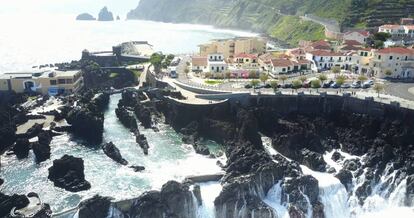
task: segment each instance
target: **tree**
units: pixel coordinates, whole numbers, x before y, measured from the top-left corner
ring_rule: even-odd
[[[392,75],[392,71],[390,69],[386,69],[385,74],[388,78],[389,77]]]
[[[262,73],[260,76],[260,81],[264,84],[265,84],[269,77],[267,73]]]
[[[231,72],[227,71],[225,73],[225,78],[226,78],[230,81],[231,76]]]
[[[211,78],[212,74],[210,72],[206,72],[204,76],[206,77],[204,78]]]
[[[376,82],[373,88],[378,94],[378,97],[380,97],[380,92],[384,90],[384,88],[385,88],[383,84],[377,83]]]
[[[185,67],[184,72],[188,78],[188,75],[190,71],[187,67],[186,69]]]
[[[158,73],[161,71],[162,61],[163,63],[164,55],[161,53],[153,53],[150,58],[150,62],[154,67],[155,72]]]
[[[336,80],[336,84],[340,86],[340,87],[345,83],[346,79],[346,77],[342,75],[341,75],[337,77]]]
[[[307,79],[307,77],[303,76],[302,75],[299,79],[302,83],[303,84]]]
[[[336,75],[340,73],[341,71],[340,67],[339,66],[335,66],[334,67],[333,66],[331,70],[335,75],[336,78]]]
[[[321,86],[321,82],[318,78],[318,80],[312,80],[311,82],[311,86],[312,88],[316,88],[317,90],[318,92],[318,90]]]
[[[250,85],[254,88],[256,88],[260,82],[259,80],[253,79],[250,83]]]
[[[292,85],[293,89],[297,90],[297,89],[301,88],[302,84],[301,81],[297,80],[294,80],[292,83]]]
[[[322,74],[318,76],[318,78],[322,84],[327,80],[327,76],[324,74]]]
[[[365,77],[367,76],[361,75],[358,77],[358,82],[359,80],[362,84],[363,83],[369,78]]]
[[[256,78],[257,78],[257,72],[253,70],[249,72],[249,78],[253,78],[251,79]]]
[[[283,82],[283,85],[287,79],[287,76],[283,75],[282,76],[281,75],[279,79]]]
[[[272,80],[270,83],[271,86],[274,91],[276,92],[278,88],[278,82],[276,80]]]

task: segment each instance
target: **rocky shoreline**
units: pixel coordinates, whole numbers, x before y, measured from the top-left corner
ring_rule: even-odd
[[[359,205],[363,205],[368,197],[374,192],[374,188],[380,184],[388,196],[404,181],[406,185],[404,205],[412,207],[414,202],[414,149],[413,145],[414,131],[413,122],[414,112],[384,107],[381,113],[377,111],[371,114],[352,112],[347,107],[334,106],[338,101],[325,102],[322,108],[310,108],[307,113],[299,110],[281,110],[281,107],[290,107],[268,99],[262,100],[258,97],[251,97],[247,103],[232,101],[202,106],[189,105],[176,102],[171,98],[181,98],[178,94],[158,89],[150,90],[138,90],[128,89],[123,91],[116,114],[121,123],[135,135],[137,143],[142,149],[144,154],[148,154],[148,143],[145,136],[138,131],[138,123],[145,128],[151,128],[157,131],[156,124],[164,121],[182,135],[185,143],[192,144],[196,152],[203,155],[210,155],[208,148],[199,145],[199,141],[203,139],[213,140],[223,145],[227,160],[225,164],[220,163],[226,175],[220,181],[224,188],[214,202],[216,217],[278,217],[277,211],[267,204],[263,200],[275,184],[280,184],[282,194],[280,200],[286,207],[290,217],[325,217],[318,179],[303,172],[303,165],[314,171],[330,174],[339,179],[346,189],[350,197],[355,197]],[[50,158],[50,142],[54,136],[63,132],[69,132],[85,141],[90,146],[100,146],[103,142],[103,113],[109,101],[109,94],[105,92],[94,92],[90,91],[76,97],[69,97],[64,100],[65,105],[53,113],[57,119],[66,119],[70,127],[52,126],[47,131],[40,125],[35,125],[25,134],[8,138],[12,131],[1,132],[0,137],[7,138],[5,147],[13,145],[11,150],[19,158],[26,158],[29,150],[33,149],[38,163]],[[196,217],[196,207],[202,202],[197,184],[189,180],[181,183],[173,181],[166,183],[160,191],[149,191],[135,199],[129,201],[129,206],[121,208],[108,202],[108,198],[96,197],[80,205],[80,211],[86,210],[85,214],[96,213],[104,208],[108,217],[163,217],[167,215],[173,217]],[[91,186],[84,176],[83,161],[75,157],[65,156],[55,162],[49,170],[49,178],[57,186],[73,192],[87,189]],[[107,142],[103,147],[104,153],[115,161],[124,165],[128,164],[114,144]],[[346,158],[339,152],[333,152],[332,161],[341,165],[341,169],[337,170],[329,165],[324,157],[325,153],[340,150],[359,158]],[[271,139],[271,147],[278,153],[270,155],[262,140],[263,135]],[[304,107],[314,104],[302,99],[295,99],[302,102]],[[129,166],[138,172],[146,168],[138,166]],[[392,174],[392,178],[382,182],[383,177]],[[38,136],[38,141],[33,143],[29,139]],[[17,111],[15,117],[25,116]],[[364,178],[363,182],[356,183],[360,177]],[[9,111],[16,111],[10,106]]]

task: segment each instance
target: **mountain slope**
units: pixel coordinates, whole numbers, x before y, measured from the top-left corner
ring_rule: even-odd
[[[293,20],[290,18],[282,18],[286,15],[293,15],[297,16],[307,14],[313,14],[325,18],[334,19],[340,23],[343,27],[364,26],[373,26],[384,23],[398,21],[399,18],[414,14],[414,0],[141,0],[137,8],[128,13],[128,19],[144,19],[167,22],[180,22],[189,23],[208,24],[222,27],[243,29],[272,34],[276,27],[291,28],[282,25],[286,23],[297,26],[299,31],[305,29],[309,30],[314,29],[319,29],[314,27],[310,28],[308,23],[304,22],[300,23],[286,22],[286,19]],[[285,19],[284,23],[281,19]]]

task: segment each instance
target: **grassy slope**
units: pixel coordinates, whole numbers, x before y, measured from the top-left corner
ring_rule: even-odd
[[[295,16],[285,16],[280,19],[269,31],[269,35],[270,35],[283,41],[289,42],[290,44],[295,45],[301,40],[317,40],[325,38],[324,33],[324,27],[309,21],[304,21],[299,18]]]

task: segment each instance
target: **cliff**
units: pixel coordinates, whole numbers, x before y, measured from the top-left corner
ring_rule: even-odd
[[[378,25],[379,24],[398,21],[399,18],[408,16],[414,13],[414,2],[411,0],[371,0],[367,1],[353,0],[234,0],[230,1],[210,0],[141,0],[137,8],[129,12],[127,16],[128,19],[141,19],[166,22],[207,24],[221,27],[242,29],[265,33],[272,35],[275,28],[291,28],[298,33],[285,32],[289,35],[286,40],[293,44],[301,37],[294,36],[301,32],[310,33],[312,39],[318,39],[321,26],[319,25],[307,23],[300,23],[299,15],[312,14],[325,18],[333,19],[339,22],[342,27],[352,27],[356,26],[361,27]],[[290,18],[285,18],[285,15],[294,15],[297,22],[286,22],[286,19],[293,20]],[[294,38],[292,41],[288,38]]]

